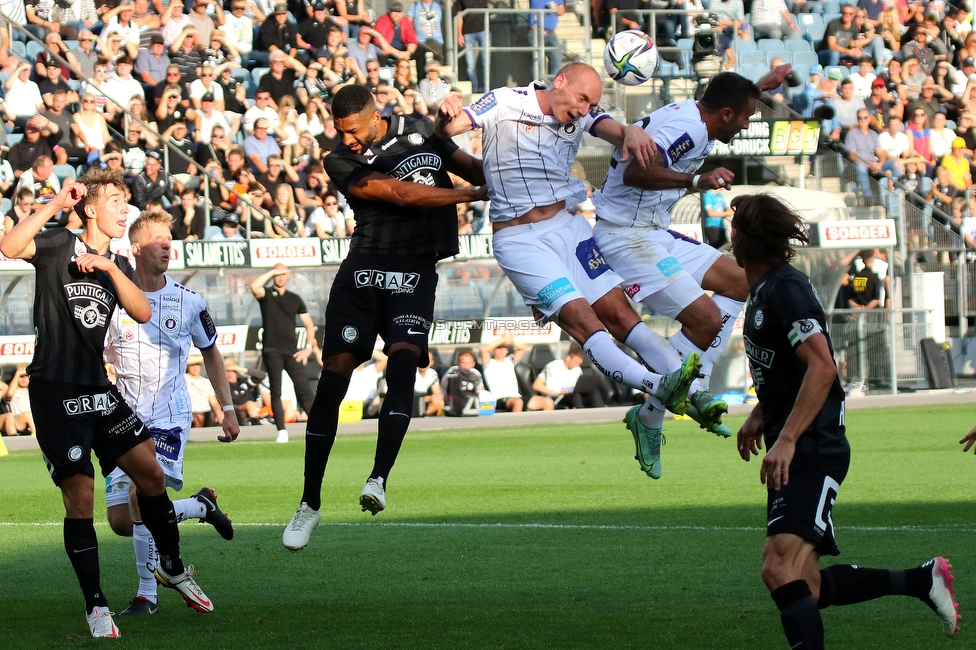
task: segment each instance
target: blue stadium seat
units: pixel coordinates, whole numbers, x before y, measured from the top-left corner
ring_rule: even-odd
[[[785,46],[782,40],[778,39],[760,39],[758,42],[759,49],[763,52],[767,52],[777,50],[784,50]]]
[[[765,54],[757,50],[758,51],[748,51],[740,52],[737,62],[739,67],[751,65],[764,65],[766,60]]]
[[[823,16],[819,14],[808,13],[804,13],[797,17],[797,21],[800,26],[804,27],[809,25],[824,24]]]
[[[36,61],[37,55],[46,49],[42,44],[37,43],[33,41],[31,41],[26,44],[26,50],[27,58],[31,60],[32,62]]]
[[[16,40],[11,42],[9,48],[11,52],[20,58],[26,58],[26,46],[24,42]]]
[[[823,39],[826,28],[826,25],[807,25],[804,29],[806,40],[810,41],[813,47],[816,48]]]
[[[255,67],[251,72],[251,78],[253,86],[256,89],[259,85],[262,77],[270,71],[270,67]]]
[[[6,135],[7,145],[12,148],[14,146],[22,140],[24,136],[23,133],[10,133]]]
[[[772,66],[772,60],[775,58],[779,58],[785,63],[791,63],[792,59],[792,54],[786,50],[781,50],[777,51],[771,51],[767,52],[765,62],[768,68]]]
[[[755,40],[747,39],[738,39],[736,46],[739,52],[752,51],[758,51],[759,49],[758,45]]]
[[[850,76],[850,70],[845,66],[828,66],[824,68],[824,77],[828,76],[831,71],[839,71],[844,79]]]
[[[756,65],[741,66],[739,73],[754,82],[758,81],[760,79],[769,71],[768,66],[764,65]]]
[[[13,206],[11,199],[5,198],[0,199],[0,214],[6,215],[8,213],[12,210]]]
[[[66,48],[69,50],[75,49],[78,45],[80,43],[76,40],[72,40],[68,39],[70,40],[65,40],[63,41]]]
[[[812,51],[812,45],[807,41],[801,38],[791,39],[784,41],[786,47],[785,49],[793,53],[801,51]]]
[[[807,51],[793,52],[792,64],[794,68],[799,71],[801,70],[807,74],[809,74],[809,67],[812,65],[819,64],[819,58],[817,52]]]
[[[245,68],[235,68],[232,72],[232,77],[236,79],[239,83],[248,83],[250,78],[250,71]]]
[[[76,167],[69,165],[54,165],[54,174],[58,179],[62,186],[67,178],[76,178]]]
[[[830,21],[841,17],[841,13],[839,11],[835,12],[825,12],[823,15],[824,25],[828,24]]]
[[[807,0],[805,7],[807,11],[814,15],[818,15],[822,14],[824,10],[824,6],[822,2],[815,0]]]
[[[841,6],[840,0],[824,0],[823,4],[824,12],[825,14],[830,13],[839,13]]]
[[[677,64],[661,60],[658,69],[656,76],[660,78],[672,78],[680,76],[679,73],[679,69]]]

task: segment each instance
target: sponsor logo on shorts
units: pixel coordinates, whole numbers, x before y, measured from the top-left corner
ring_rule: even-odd
[[[678,272],[684,270],[675,256],[670,256],[660,261],[656,265],[661,272],[666,278]]]
[[[641,290],[641,286],[638,284],[633,284],[625,287],[625,292],[627,296],[633,299]]]
[[[549,310],[560,297],[575,290],[575,288],[568,278],[564,277],[556,280],[545,286],[538,294],[537,299]]]
[[[756,328],[759,329],[763,326],[764,318],[763,310],[760,308],[756,310],[754,317],[754,323]]]
[[[152,429],[150,431],[157,453],[157,458],[161,461],[166,460],[168,466],[173,467],[174,461],[178,459],[182,443],[180,427],[166,430]]]
[[[413,314],[404,314],[396,316],[393,320],[393,324],[399,326],[405,326],[409,328],[416,327],[424,331],[420,333],[424,333],[432,327],[432,322],[421,316]]]
[[[65,411],[68,415],[78,415],[90,413],[100,412],[104,414],[109,414],[114,410],[118,403],[118,399],[111,393],[104,393],[93,395],[86,395],[75,398],[64,400],[63,404]]]
[[[594,279],[598,277],[610,269],[610,268],[596,244],[593,238],[587,240],[579,243],[576,250],[576,255],[589,278]]]
[[[413,293],[419,284],[420,274],[412,272],[401,272],[364,269],[354,272],[355,283],[357,288],[376,288],[390,291],[394,293]]]
[[[775,355],[774,351],[755,345],[748,337],[744,336],[745,350],[747,355],[751,361],[767,369],[771,367]]]
[[[83,450],[81,446],[76,445],[70,448],[67,455],[69,460],[73,462],[76,462],[81,459],[83,454]]]
[[[358,329],[354,326],[349,325],[343,328],[341,334],[343,340],[347,343],[352,343],[359,339],[359,333]]]

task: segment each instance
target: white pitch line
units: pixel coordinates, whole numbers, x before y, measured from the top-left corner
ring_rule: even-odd
[[[411,528],[444,528],[554,530],[637,531],[660,532],[674,531],[719,532],[747,532],[764,531],[766,527],[756,526],[653,525],[597,525],[575,524],[517,523],[453,523],[449,522],[437,523],[415,522],[321,522],[319,526],[330,527],[388,527]],[[835,527],[839,530],[858,532],[976,532],[976,526],[969,524],[922,526],[905,525],[901,526],[861,526]],[[0,526],[12,527],[61,526],[64,522],[0,522]],[[284,527],[286,523],[278,522],[235,522],[235,527]],[[97,522],[95,526],[106,526],[107,522]]]

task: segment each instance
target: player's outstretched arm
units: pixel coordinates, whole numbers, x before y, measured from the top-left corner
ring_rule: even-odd
[[[665,168],[662,158],[658,157],[647,166],[643,168],[635,165],[630,165],[625,169],[623,177],[624,183],[629,186],[644,190],[687,189],[711,190],[726,189],[730,187],[735,176],[733,172],[725,168],[717,168],[705,174],[699,175],[697,183],[694,182],[697,175]]]
[[[797,440],[813,421],[821,409],[838,372],[825,335],[818,333],[812,335],[796,349],[796,354],[807,368],[793,408],[773,446],[768,451],[763,460],[760,477],[762,482],[771,485],[773,489],[778,490],[789,482],[789,466],[793,457]]]
[[[349,195],[363,200],[387,202],[402,206],[425,208],[442,207],[464,202],[484,200],[487,198],[487,188],[455,189],[432,187],[419,183],[395,180],[379,172],[375,172],[349,187]]]
[[[602,118],[592,126],[592,133],[598,137],[612,144],[622,152],[620,162],[627,162],[632,154],[640,167],[643,168],[647,166],[658,157],[657,147],[653,139],[638,125],[625,126],[609,118]]]
[[[964,452],[968,452],[973,446],[976,442],[976,427],[974,427],[964,438],[959,441],[960,443],[965,445],[963,449]]]
[[[763,431],[762,408],[761,404],[757,403],[744,423],[737,433],[737,447],[740,457],[747,462],[751,459],[751,456],[758,456],[759,452],[762,448],[762,437]]]
[[[449,172],[454,173],[470,183],[477,186],[483,186],[486,182],[484,172],[482,159],[478,158],[458,149],[451,156],[446,162],[446,166]]]
[[[17,258],[27,260],[32,259],[36,251],[34,237],[41,231],[45,224],[62,210],[70,210],[86,195],[87,189],[83,183],[73,182],[65,185],[54,199],[41,207],[26,218],[19,221],[0,241],[0,253],[9,258]]]
[[[299,314],[299,318],[306,330],[306,340],[309,342],[305,348],[294,353],[294,358],[299,362],[304,364],[312,353],[317,350],[318,346],[315,336],[315,326],[311,316],[307,312]]]
[[[222,409],[227,406],[233,407],[233,402],[229,385],[226,376],[226,370],[218,348],[215,344],[211,348],[201,351],[207,373],[214,390],[218,402]],[[216,438],[222,442],[231,442],[237,439],[240,431],[239,423],[235,411],[219,411],[222,416],[221,424],[224,433]]]
[[[770,91],[775,89],[784,84],[785,81],[792,71],[792,66],[789,64],[783,64],[773,69],[758,81],[755,83],[762,91]]]
[[[449,138],[470,131],[474,126],[468,114],[463,110],[464,104],[460,94],[453,93],[447,96],[439,104],[435,120],[435,131],[440,137]]]

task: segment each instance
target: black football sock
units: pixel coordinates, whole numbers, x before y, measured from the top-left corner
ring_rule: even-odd
[[[931,587],[931,571],[921,567],[907,570],[896,570],[864,568],[853,565],[834,565],[821,570],[821,586],[818,607],[822,609],[831,606],[843,606],[867,601],[890,595],[907,595],[925,599]]]
[[[148,496],[137,492],[137,498],[144,525],[148,529],[156,544],[158,560],[157,566],[170,576],[178,576],[184,572],[184,566],[181,557],[179,544],[180,538],[175,510],[168,495],[165,491],[157,496]]]
[[[772,592],[771,595],[781,613],[781,621],[791,650],[824,650],[824,630],[821,616],[808,585],[805,580],[796,580],[780,587]]]
[[[65,518],[63,527],[64,547],[75,572],[85,599],[86,613],[90,613],[94,607],[108,607],[108,603],[100,586],[100,572],[97,539],[92,518],[75,519]]]
[[[379,415],[377,444],[373,468],[370,478],[383,478],[385,482],[395,462],[411,420],[414,397],[414,385],[418,362],[418,356],[410,350],[402,349],[394,352],[389,356],[386,372],[388,391],[384,399]]]
[[[336,437],[340,404],[349,384],[349,378],[330,370],[323,370],[318,383],[314,402],[308,413],[308,419],[306,427],[306,447],[304,461],[304,485],[302,499],[312,510],[319,510],[321,506],[321,487],[327,463]]]

